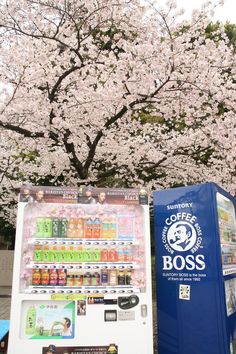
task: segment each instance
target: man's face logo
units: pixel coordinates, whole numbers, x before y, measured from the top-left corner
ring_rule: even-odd
[[[168,231],[167,236],[167,240],[170,247],[176,251],[178,251],[182,252],[187,251],[193,247],[196,242],[197,238],[196,232],[192,225],[189,223],[185,221],[180,221],[171,225],[171,226]]]
[[[174,232],[175,240],[175,242],[179,241],[180,242],[185,242],[187,241],[190,236],[191,238],[191,232],[187,232],[186,227],[184,225],[180,225],[178,226],[177,226]]]

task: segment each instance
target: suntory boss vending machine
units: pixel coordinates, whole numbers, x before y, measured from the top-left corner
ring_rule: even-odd
[[[18,211],[10,327],[8,354],[24,353],[43,354],[121,354],[153,354],[150,243],[148,200],[146,189],[102,189],[87,187],[79,188],[34,187],[24,186],[20,193]]]
[[[236,201],[232,196],[213,183],[207,183],[186,187],[175,188],[154,193],[154,212],[156,261],[157,303],[158,329],[158,354],[236,354],[236,219],[235,215]]]

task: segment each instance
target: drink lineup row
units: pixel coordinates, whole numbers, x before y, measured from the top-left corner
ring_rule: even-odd
[[[95,270],[97,271],[81,270],[53,269],[32,269],[32,286],[53,286],[51,287],[60,286],[72,287],[93,286],[120,286],[131,285],[132,281],[132,275],[134,270],[128,269],[105,269]]]
[[[74,238],[97,239],[134,239],[134,225],[133,218],[125,215],[116,215],[112,214],[110,215],[104,215],[101,217],[97,215],[93,216],[75,218],[41,217],[36,217],[34,236],[38,238]]]
[[[40,262],[46,263],[51,262],[55,263],[82,262],[133,262],[135,259],[135,255],[139,253],[139,247],[132,245],[97,245],[91,246],[81,245],[77,246],[71,245],[34,245],[33,250],[33,261],[37,263]]]

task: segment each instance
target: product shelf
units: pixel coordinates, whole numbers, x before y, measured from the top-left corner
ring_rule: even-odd
[[[136,262],[98,262],[70,263],[62,262],[64,263],[41,263],[31,262],[26,265],[26,269],[135,269],[139,268],[138,263]]]
[[[28,240],[28,244],[33,245],[83,245],[88,246],[86,245],[97,246],[113,245],[122,246],[126,245],[130,246],[139,244],[135,241],[131,240],[124,240],[104,239],[74,239],[68,238],[70,239],[62,238],[31,238],[29,239]]]
[[[98,286],[94,287],[92,286],[70,287],[65,286],[61,287],[49,286],[45,287],[41,286],[28,286],[24,291],[24,293],[31,294],[108,294],[108,293],[112,294],[117,293],[117,294],[132,293],[139,293],[141,292],[140,288],[133,286],[118,285],[116,286]]]

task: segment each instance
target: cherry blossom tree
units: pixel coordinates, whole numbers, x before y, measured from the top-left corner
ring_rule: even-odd
[[[209,22],[207,6],[199,12],[195,11],[190,22],[177,21],[181,11],[175,7],[174,1],[169,1],[165,9],[158,8],[146,1],[130,0],[2,0],[0,4],[0,36],[1,40],[0,69],[0,136],[1,164],[0,171],[2,216],[11,218],[10,207],[16,198],[17,187],[23,182],[31,182],[35,184],[74,185],[89,184],[133,187],[144,184],[152,190],[171,186],[206,181],[216,181],[230,192],[235,193],[236,162],[235,111],[236,107],[235,84],[235,52],[228,42],[222,26],[218,27],[213,39],[206,37],[205,30]]]

